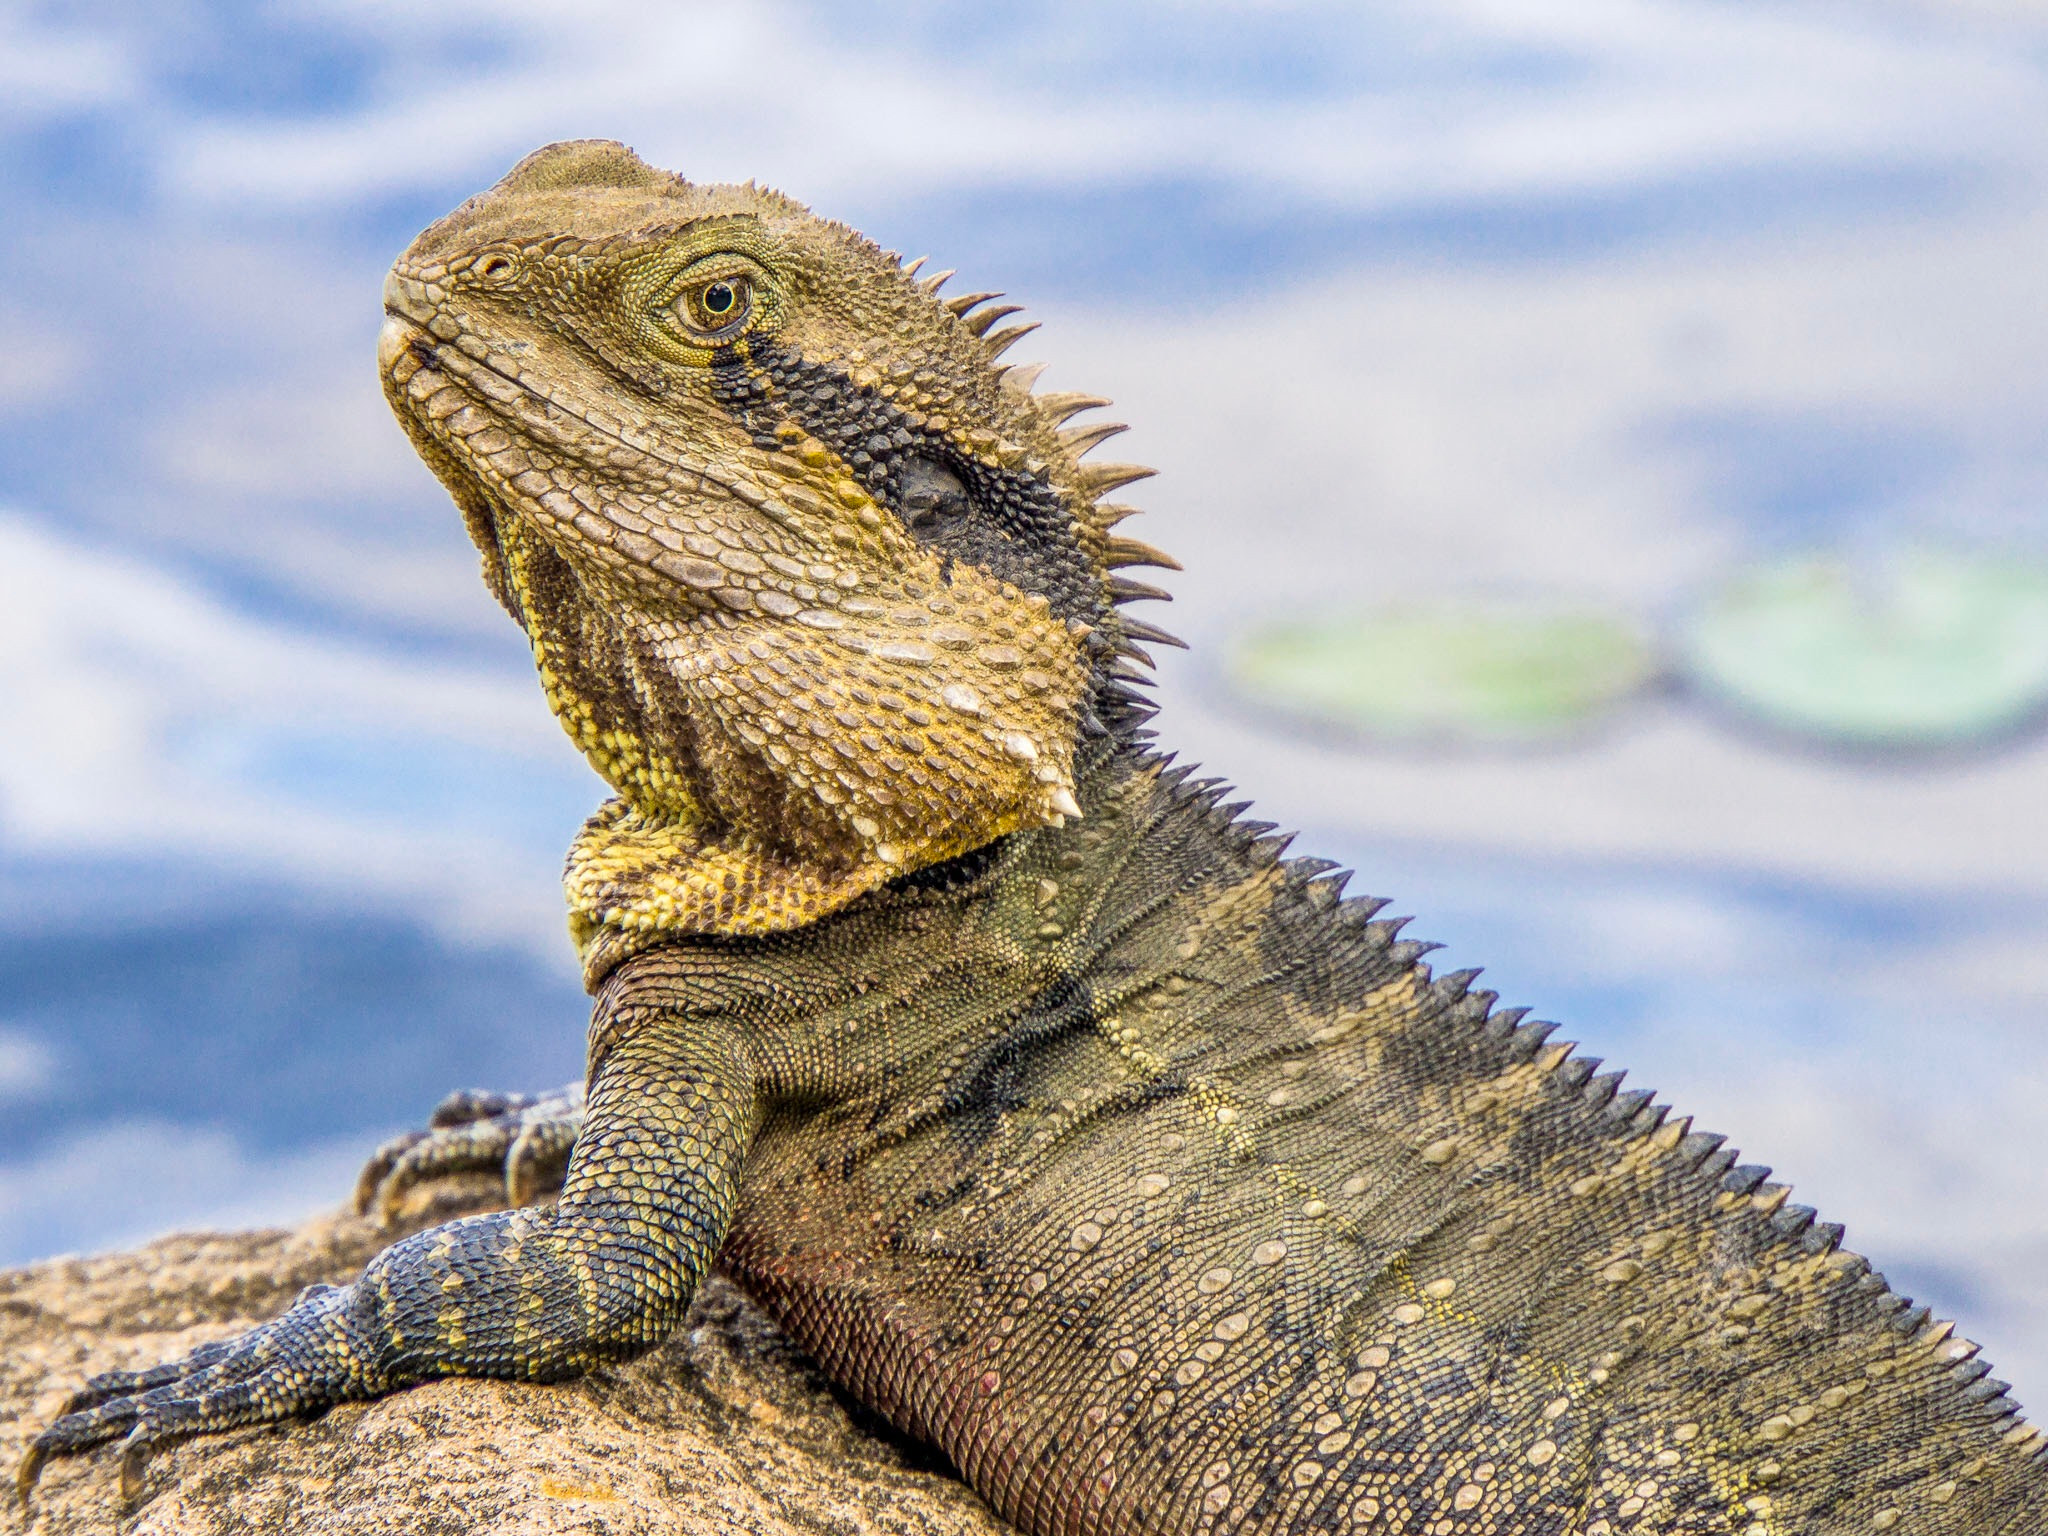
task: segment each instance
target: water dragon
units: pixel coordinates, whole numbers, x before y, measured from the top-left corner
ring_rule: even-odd
[[[1085,457],[1119,427],[1069,423],[1107,401],[1035,389],[1035,371],[999,361],[1027,326],[993,293],[963,293],[773,191],[686,183],[606,141],[550,145],[419,236],[388,276],[378,364],[396,415],[462,512],[492,591],[526,633],[549,706],[615,794],[575,839],[566,888],[593,1009],[586,1086],[534,1097],[466,1093],[371,1161],[360,1195],[371,1206],[449,1168],[503,1169],[514,1203],[397,1241],[348,1286],[312,1288],[275,1321],[157,1368],[93,1378],[33,1444],[21,1488],[47,1459],[116,1440],[131,1493],[154,1446],[455,1374],[556,1381],[666,1339],[714,1262],[760,1300],[852,1396],[941,1450],[998,1511],[1027,1533],[1367,1532],[1535,1536],[1683,1533],[2035,1536],[2048,1528],[2048,1456],[1970,1343],[1897,1294],[1779,1182],[1458,974],[1435,975],[1396,920],[1151,745],[1144,647],[1171,641],[1125,607],[1164,593],[1120,573],[1169,559],[1114,529],[1131,508],[1108,498],[1147,470]]]

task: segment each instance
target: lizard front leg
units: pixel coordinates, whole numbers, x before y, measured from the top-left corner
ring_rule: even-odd
[[[718,1018],[658,1013],[609,1023],[609,1046],[593,1063],[588,1113],[557,1204],[467,1217],[409,1237],[379,1255],[351,1286],[310,1288],[283,1316],[234,1339],[207,1345],[176,1363],[94,1377],[32,1445],[18,1476],[24,1499],[47,1459],[122,1437],[122,1493],[136,1497],[151,1449],[176,1438],[273,1420],[443,1376],[466,1375],[537,1381],[559,1380],[651,1348],[673,1332],[724,1237],[737,1198],[739,1172],[761,1118],[753,1061],[732,1027]]]

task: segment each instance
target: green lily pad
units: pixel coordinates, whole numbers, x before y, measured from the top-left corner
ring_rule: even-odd
[[[1242,702],[1327,730],[1381,740],[1511,744],[1575,735],[1648,683],[1657,672],[1652,647],[1636,625],[1600,611],[1466,600],[1403,605],[1274,624],[1247,633],[1232,647],[1226,678]]]
[[[1838,557],[1803,557],[1752,567],[1733,576],[1698,609],[1682,638],[1682,660],[1689,683],[1708,696],[1775,729],[1827,743],[1863,748],[1929,748],[1994,739],[2011,733],[2048,710],[2048,563],[1930,550],[1908,550],[1864,567]]]

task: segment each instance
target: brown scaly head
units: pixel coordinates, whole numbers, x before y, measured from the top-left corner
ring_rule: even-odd
[[[1015,310],[979,293],[941,300],[935,279],[781,195],[752,187],[690,185],[607,141],[545,147],[416,239],[387,279],[379,362],[387,395],[415,444],[462,509],[494,592],[527,632],[550,707],[617,796],[578,837],[567,876],[574,922],[590,963],[670,933],[761,933],[805,923],[900,874],[948,860],[1011,832],[1077,817],[1076,756],[1085,740],[1137,718],[1126,684],[1136,640],[1171,638],[1119,614],[1119,602],[1160,593],[1112,574],[1118,566],[1171,561],[1109,530],[1129,509],[1100,499],[1147,470],[1078,460],[1117,426],[1061,428],[1098,398],[1031,394],[1032,370],[997,361],[1030,326],[992,327]]]

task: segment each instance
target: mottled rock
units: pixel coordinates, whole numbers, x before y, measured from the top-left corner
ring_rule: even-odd
[[[122,1532],[124,1536],[290,1532],[321,1536],[453,1536],[457,1533],[785,1533],[828,1536],[886,1533],[997,1536],[1010,1531],[942,1466],[843,1403],[801,1353],[729,1283],[715,1277],[702,1290],[683,1333],[643,1359],[567,1385],[543,1386],[452,1380],[334,1409],[322,1418],[184,1442],[152,1462],[140,1501],[123,1507],[112,1450],[50,1463],[28,1514],[0,1491],[0,1526],[45,1536]],[[0,1457],[11,1474],[29,1440],[89,1373],[156,1363],[275,1315],[308,1283],[344,1281],[395,1234],[351,1217],[332,1217],[289,1231],[172,1236],[127,1254],[56,1260],[0,1274]],[[476,1202],[477,1189],[441,1187],[411,1218],[415,1226]]]

